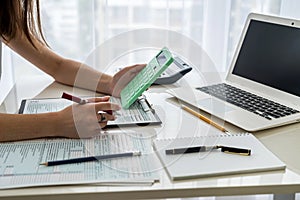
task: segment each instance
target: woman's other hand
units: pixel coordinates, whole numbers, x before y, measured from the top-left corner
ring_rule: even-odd
[[[111,95],[116,97],[120,97],[120,93],[125,86],[143,69],[146,65],[147,64],[137,64],[135,65],[126,67],[122,69],[113,76],[110,86],[110,93]]]

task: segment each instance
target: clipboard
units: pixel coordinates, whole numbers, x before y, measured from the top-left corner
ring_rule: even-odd
[[[117,116],[117,119],[113,121],[108,121],[106,128],[110,128],[124,126],[139,126],[154,125],[158,125],[162,123],[162,122],[157,114],[150,104],[145,96],[141,96],[127,109],[122,109],[113,113]],[[43,98],[39,99],[23,99],[20,106],[19,110],[19,114],[32,114],[52,112],[56,112],[61,110],[75,103],[68,100],[60,98]],[[110,101],[114,103],[120,104],[121,100],[119,98],[111,97]]]

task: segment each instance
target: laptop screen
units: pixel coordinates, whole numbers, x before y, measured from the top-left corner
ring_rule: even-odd
[[[295,27],[287,26],[265,22],[255,20],[251,20],[236,62],[232,72],[234,74],[251,80],[289,93],[300,97],[300,29]]]

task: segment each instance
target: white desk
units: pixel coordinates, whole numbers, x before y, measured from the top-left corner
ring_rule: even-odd
[[[264,144],[282,160],[288,165],[286,171],[261,173],[244,174],[240,175],[206,178],[172,182],[162,168],[159,172],[160,174],[160,182],[156,183],[152,186],[127,186],[123,187],[111,186],[93,186],[89,185],[73,186],[47,187],[7,190],[0,190],[0,199],[41,199],[45,200],[52,199],[119,199],[145,199],[181,197],[217,196],[236,195],[261,194],[285,194],[284,199],[293,199],[295,193],[300,192],[300,159],[298,159],[300,151],[300,123],[279,128],[263,131],[255,134]],[[200,125],[202,131],[211,131],[213,128],[189,114],[182,111],[173,101],[168,94],[164,93],[165,88],[155,87],[150,89],[150,98],[152,102],[156,107],[163,122],[162,126],[152,126],[145,127],[151,134],[153,133],[160,137],[169,137],[180,134],[193,135],[193,131],[185,127],[195,127],[195,124]],[[17,108],[22,98],[45,97],[59,97],[63,91],[73,92],[72,88],[55,83],[46,78],[38,78],[34,80],[20,80],[1,106],[1,111],[13,112],[13,108]],[[233,132],[237,132],[242,131],[235,127],[226,123],[226,128]],[[76,92],[80,92],[84,95],[88,95],[89,91],[79,90],[77,88]]]

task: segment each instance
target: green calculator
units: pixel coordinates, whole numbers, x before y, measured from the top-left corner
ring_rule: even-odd
[[[169,48],[164,47],[147,65],[144,69],[140,72],[129,82],[127,86],[124,87],[120,94],[122,107],[126,109],[130,107],[147,88],[151,86],[151,85],[163,72],[173,61],[174,60],[171,53],[168,49]]]

